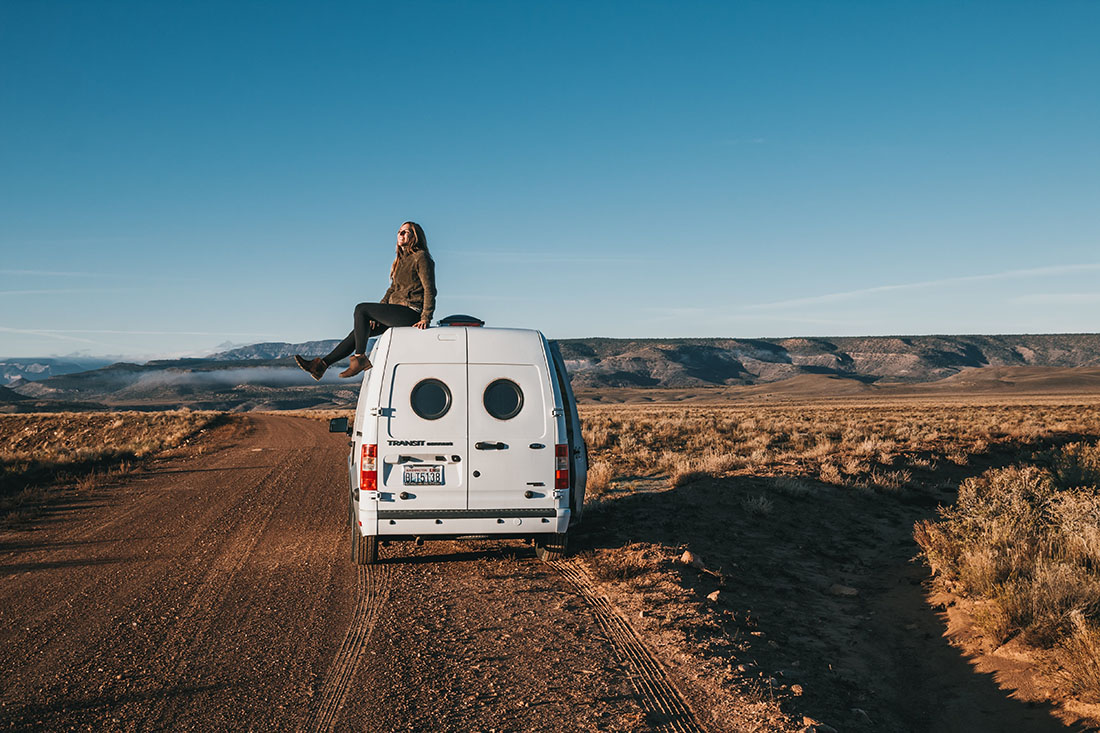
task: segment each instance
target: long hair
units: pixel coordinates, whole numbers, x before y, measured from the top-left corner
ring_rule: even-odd
[[[401,224],[402,227],[407,224],[412,227],[414,235],[413,240],[406,248],[404,252],[397,246],[395,259],[391,266],[390,277],[392,282],[400,258],[405,254],[421,250],[430,257],[426,236],[422,227],[418,223],[410,221],[406,221]]]

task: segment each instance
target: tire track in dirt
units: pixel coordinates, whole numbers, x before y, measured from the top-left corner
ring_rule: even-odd
[[[388,565],[359,566],[356,591],[357,599],[352,621],[322,685],[318,703],[301,729],[310,733],[327,733],[333,730],[348,693],[348,689],[358,670],[359,663],[381,611],[385,605],[390,592],[393,567]]]
[[[554,562],[551,566],[576,589],[592,610],[597,621],[613,645],[621,660],[633,670],[630,679],[636,697],[654,725],[654,730],[678,733],[706,733],[667,676],[660,664],[645,647],[633,629],[603,595],[599,594],[587,572],[575,561]]]
[[[192,652],[200,647],[217,619],[219,601],[254,551],[261,535],[281,505],[278,501],[264,501],[257,506],[251,492],[243,492],[241,497],[225,515],[231,525],[224,533],[219,552],[210,562],[201,582],[178,615],[178,620],[160,646],[162,658],[173,660],[166,679],[176,681],[197,656]],[[295,480],[310,457],[311,447],[288,452],[275,469],[269,472],[255,485],[284,486]],[[178,708],[170,696],[164,695],[148,712],[143,727],[161,730],[170,729]],[[309,435],[303,428],[292,424],[296,432],[303,436]]]

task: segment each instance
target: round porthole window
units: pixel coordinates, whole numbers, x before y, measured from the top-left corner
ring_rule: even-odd
[[[439,419],[447,413],[451,406],[452,398],[449,388],[442,381],[432,378],[420,381],[413,389],[410,396],[412,409],[419,416],[424,419],[431,420]]]
[[[498,379],[489,384],[484,393],[483,402],[488,413],[495,418],[505,420],[515,417],[521,411],[523,404],[523,392],[517,384],[507,379]]]

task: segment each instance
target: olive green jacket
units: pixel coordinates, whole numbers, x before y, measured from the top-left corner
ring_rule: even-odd
[[[415,250],[399,257],[390,286],[380,303],[404,305],[420,312],[422,321],[430,321],[434,313],[437,292],[435,283],[434,262],[428,252],[421,250]]]

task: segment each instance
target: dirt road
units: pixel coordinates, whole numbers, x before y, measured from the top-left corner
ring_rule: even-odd
[[[548,567],[521,543],[447,543],[391,548],[384,563],[368,569],[351,565],[344,519],[346,442],[315,420],[259,415],[224,426],[200,444],[154,462],[117,484],[52,509],[28,527],[0,532],[0,727],[9,729],[180,730],[703,730],[629,626],[589,588],[579,566]]]

